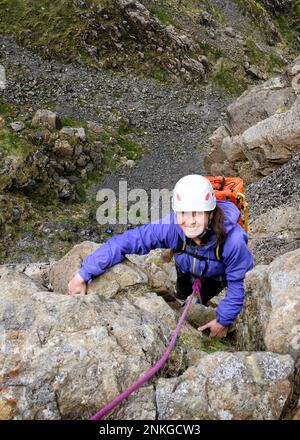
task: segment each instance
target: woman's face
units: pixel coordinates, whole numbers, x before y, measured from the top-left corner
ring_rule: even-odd
[[[177,212],[177,221],[179,225],[183,231],[186,237],[191,238],[195,238],[199,236],[204,230],[207,227],[209,219],[209,214],[205,212]]]

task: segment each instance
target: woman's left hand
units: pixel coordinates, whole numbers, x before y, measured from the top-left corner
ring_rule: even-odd
[[[216,319],[215,319],[200,327],[199,326],[198,331],[203,331],[206,329],[210,329],[210,333],[209,337],[211,338],[216,337],[221,338],[226,337],[228,331],[228,327],[225,327],[219,323],[218,323]]]

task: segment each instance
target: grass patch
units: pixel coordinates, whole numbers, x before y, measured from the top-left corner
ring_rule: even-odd
[[[81,58],[85,53],[80,43],[81,38],[86,32],[86,22],[80,19],[80,9],[74,5],[72,1],[48,0],[40,0],[36,1],[24,0],[0,0],[0,6],[2,17],[0,24],[0,32],[3,34],[15,34],[18,42],[27,46],[34,42],[34,46],[41,50],[45,56],[53,54],[59,55],[64,58],[70,59]]]
[[[121,147],[127,158],[130,159],[136,160],[140,158],[142,156],[143,150],[142,146],[131,138],[125,137],[118,137],[118,143]]]
[[[202,51],[204,55],[205,55],[211,59],[213,61],[215,61],[224,56],[224,53],[221,48],[211,46],[209,43],[205,42],[198,42],[198,44]]]
[[[230,340],[226,339],[222,339],[214,338],[211,339],[207,336],[203,336],[201,350],[202,351],[209,353],[213,353],[217,351],[229,351],[233,352],[237,350],[236,349]]]
[[[9,116],[13,113],[15,109],[15,105],[14,105],[10,103],[2,102],[0,100],[0,116],[5,117]]]
[[[239,96],[243,92],[245,88],[244,79],[242,73],[237,70],[237,65],[233,64],[226,60],[221,62],[221,63],[217,71],[213,74],[211,78],[211,82],[216,86],[220,87],[224,89],[229,93],[235,96]]]
[[[162,23],[167,25],[170,24],[177,27],[179,26],[166,5],[162,4],[158,5],[152,5],[149,7],[149,11]]]
[[[286,63],[282,58],[270,51],[270,52],[263,51],[258,48],[254,39],[249,37],[246,40],[245,52],[249,58],[251,63],[256,65],[260,67],[264,71],[270,74],[274,73],[273,72],[273,68],[278,67],[276,68],[281,68],[285,67]]]
[[[33,146],[27,142],[22,138],[13,132],[6,128],[4,128],[0,130],[0,147],[5,150],[8,154],[17,154],[26,155],[31,151],[32,151]]]
[[[300,34],[300,0],[297,0],[292,3],[291,9],[288,14],[278,16],[274,20],[275,24],[279,29],[283,38],[284,42],[285,49],[287,49],[292,52],[295,56],[299,54],[299,42],[297,38]]]
[[[65,117],[61,118],[62,127],[81,127],[82,125],[79,121],[73,118],[69,117]]]
[[[265,8],[256,1],[254,0],[234,0],[236,4],[240,7],[241,11],[245,13],[245,15],[249,16],[256,25],[265,36],[268,36],[272,35],[273,25],[271,18]]]

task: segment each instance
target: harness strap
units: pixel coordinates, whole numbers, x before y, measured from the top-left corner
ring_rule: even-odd
[[[194,253],[190,252],[186,249],[187,247],[187,242],[182,240],[181,236],[179,235],[178,241],[176,249],[173,249],[173,253],[179,255],[183,253],[190,255],[197,259],[201,261],[215,261],[222,262],[223,260],[223,253],[224,243],[215,247],[215,253],[216,259],[208,257],[206,257],[198,255],[194,252]]]

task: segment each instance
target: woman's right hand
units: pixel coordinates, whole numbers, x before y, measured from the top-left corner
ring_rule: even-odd
[[[87,289],[87,285],[83,278],[77,273],[71,280],[68,284],[68,294],[72,295],[77,294],[86,294]]]

